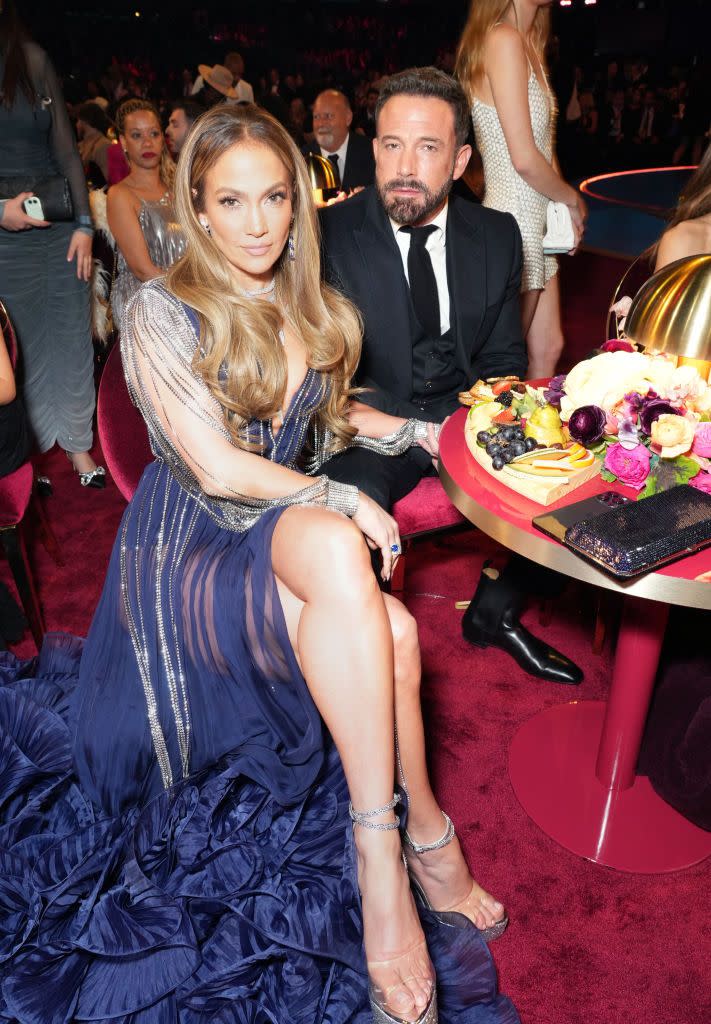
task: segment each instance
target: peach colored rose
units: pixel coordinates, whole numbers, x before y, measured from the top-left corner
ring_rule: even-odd
[[[651,438],[653,446],[658,449],[662,458],[674,458],[689,451],[694,440],[695,424],[682,416],[670,414],[662,414],[653,422],[651,430]]]

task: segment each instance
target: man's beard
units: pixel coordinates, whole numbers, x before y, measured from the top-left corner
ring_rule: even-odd
[[[387,213],[392,220],[401,225],[408,225],[425,220],[441,205],[450,192],[453,182],[452,173],[436,193],[420,181],[407,179],[393,179],[383,185],[377,184],[378,193]],[[422,195],[417,197],[398,197],[391,194],[393,190],[402,188],[417,189]]]
[[[321,147],[330,153],[334,152],[333,144],[334,142],[334,136],[332,131],[316,132],[315,134],[316,140]]]

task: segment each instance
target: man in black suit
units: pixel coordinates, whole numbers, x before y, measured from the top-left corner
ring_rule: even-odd
[[[356,188],[372,185],[374,178],[374,160],[371,140],[349,130],[353,119],[352,107],[344,93],[334,89],[328,89],[318,94],[313,107],[313,126],[315,142],[302,150],[306,154],[313,152],[326,158],[334,165],[338,186],[347,193]]]
[[[353,301],[364,319],[364,341],[357,383],[368,389],[359,399],[390,414],[438,423],[458,408],[458,393],[477,379],[512,374],[525,377],[527,362],[520,317],[521,237],[514,218],[451,195],[452,184],[465,171],[472,149],[466,143],[470,115],[465,95],[454,79],[433,67],[407,70],[389,78],[380,93],[376,112],[375,187],[320,211],[326,278]],[[497,645],[510,652],[528,672],[561,682],[579,682],[582,674],[571,662],[527,632],[517,619],[522,600],[521,583],[527,575],[514,561],[496,579],[485,569],[464,622],[465,637],[480,646]],[[358,447],[335,456],[328,464],[328,476],[355,484],[386,508],[407,494],[432,467],[427,450],[416,446],[401,456],[389,457]]]

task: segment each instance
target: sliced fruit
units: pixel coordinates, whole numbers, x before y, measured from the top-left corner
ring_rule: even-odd
[[[565,473],[571,469],[571,465],[567,459],[558,461],[541,459],[524,464],[533,467],[543,469],[547,472],[557,473],[561,472]]]
[[[492,390],[494,395],[498,395],[511,389],[512,382],[516,379],[508,377],[509,378],[503,378],[492,385]]]
[[[516,421],[516,415],[510,407],[502,411],[492,418],[492,422],[500,424],[509,424]]]
[[[588,467],[593,464],[595,460],[595,456],[592,452],[586,451],[584,455],[574,459],[571,458],[571,464],[576,470]]]
[[[517,475],[535,476],[542,479],[553,481],[560,483],[567,483],[569,478],[562,472],[552,472],[547,468],[545,469],[527,465],[511,463],[504,467],[504,472],[508,472]]]

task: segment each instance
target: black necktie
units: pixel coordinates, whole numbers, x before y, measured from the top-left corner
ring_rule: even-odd
[[[337,152],[333,154],[329,154],[327,158],[333,166],[334,170],[334,174],[336,181],[336,187],[340,188],[341,182],[339,166],[339,156]]]
[[[435,225],[427,225],[423,227],[406,226],[399,229],[411,235],[411,239],[408,254],[408,273],[410,289],[414,308],[419,321],[431,337],[439,338],[441,334],[439,300],[436,280],[430,256],[426,246],[428,236],[437,229]]]

